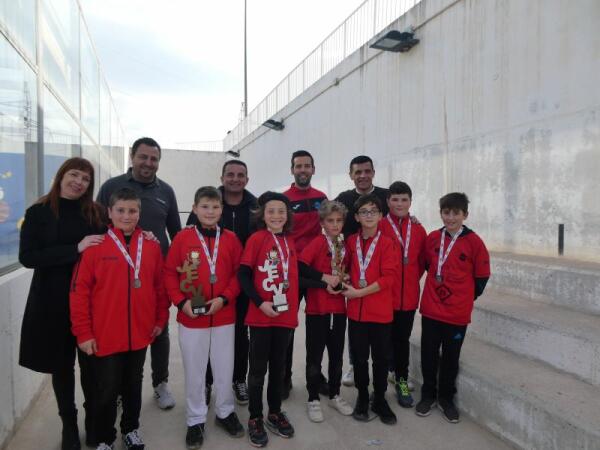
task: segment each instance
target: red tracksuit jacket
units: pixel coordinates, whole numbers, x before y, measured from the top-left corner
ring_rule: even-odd
[[[395,242],[399,264],[398,277],[392,287],[392,292],[395,311],[413,311],[418,308],[420,293],[420,280],[425,270],[423,258],[421,256],[425,249],[425,242],[427,235],[425,228],[422,225],[413,223],[411,225],[411,237],[408,249],[408,264],[405,264],[403,259],[404,253],[404,249],[397,237],[394,230],[385,216],[379,223],[379,228],[383,234]],[[399,218],[391,214],[388,215],[394,222],[404,242],[406,242],[407,232],[407,228],[410,217],[406,217],[400,222]]]
[[[254,287],[263,301],[271,302],[274,298],[272,289],[284,280],[282,264],[279,260],[277,247],[270,232],[264,229],[258,231],[251,235],[247,242],[242,255],[241,264],[250,267],[253,272]],[[249,306],[245,321],[246,325],[260,327],[275,327],[296,328],[298,324],[298,272],[296,251],[293,240],[288,235],[287,239],[289,250],[289,272],[288,277],[290,285],[288,289],[284,291],[289,306],[288,311],[281,312],[278,317],[272,318],[265,315],[254,303],[250,298]],[[277,235],[278,240],[283,251],[287,256],[283,235]]]
[[[290,234],[295,243],[296,249],[302,249],[313,239],[321,233],[321,228],[318,211],[322,202],[327,199],[325,193],[311,187],[305,190],[300,189],[293,183],[290,188],[283,193],[290,201],[290,206],[293,212],[293,228]]]
[[[88,248],[82,254],[79,261],[74,268],[70,296],[70,312],[73,332],[79,344],[95,338],[98,348],[97,356],[105,356],[116,353],[137,350],[147,347],[152,341],[151,334],[155,326],[164,328],[168,320],[168,313],[169,304],[163,282],[163,261],[160,245],[156,242],[144,239],[140,271],[141,288],[133,287],[134,272],[113,240],[107,234],[102,243]],[[142,230],[137,227],[131,237],[129,253],[135,265],[138,237]],[[111,228],[127,249],[122,230]]]
[[[381,289],[379,292],[360,298],[348,299],[347,308],[347,315],[349,319],[361,322],[389,323],[393,322],[393,302],[391,289],[398,275],[398,261],[394,242],[382,233],[380,237],[370,263],[366,271],[366,278],[368,286],[377,281]],[[374,238],[362,239],[360,232],[350,236],[346,243],[349,251],[350,261],[350,277],[351,283],[354,287],[359,288],[360,272],[356,247],[356,241],[358,237],[364,257],[369,247]]]
[[[306,296],[306,306],[305,313],[315,315],[334,314],[346,314],[345,300],[343,295],[331,295],[326,289],[312,288],[308,288]],[[325,236],[322,234],[312,240],[302,251],[299,257],[300,261],[323,273],[330,274],[332,273],[331,263],[332,255]],[[346,270],[348,268],[349,254],[347,247],[343,263]]]
[[[198,269],[198,279],[193,281],[193,286],[202,285],[202,291],[206,301],[219,296],[224,296],[229,303],[214,315],[201,315],[193,319],[179,311],[177,315],[177,321],[188,328],[205,328],[233,324],[236,319],[236,299],[240,292],[240,288],[237,276],[242,249],[241,243],[235,234],[228,230],[221,228],[216,267],[217,280],[215,284],[210,284],[210,271],[208,262],[194,226],[183,229],[175,236],[168,253],[164,269],[165,284],[169,297],[173,304],[177,305],[186,298],[191,298],[192,294],[182,292],[180,288],[180,282],[185,278],[185,274],[177,272],[177,267],[182,267],[187,258],[192,259],[193,254],[200,262]],[[214,254],[215,237],[214,232],[207,236],[206,230],[202,229],[203,235],[210,254]]]
[[[441,234],[441,229],[431,232],[426,239],[426,246],[424,257],[428,272],[421,301],[420,313],[424,316],[436,320],[456,325],[468,325],[471,321],[471,315],[473,308],[475,296],[475,278],[486,278],[490,276],[489,254],[481,238],[474,232],[464,226],[464,230],[457,240],[442,268],[442,282],[438,282],[435,277],[437,269]],[[446,233],[444,250],[447,250],[452,238]]]

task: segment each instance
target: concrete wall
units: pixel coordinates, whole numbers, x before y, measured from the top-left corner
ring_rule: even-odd
[[[380,52],[363,46],[274,117],[286,119],[283,132],[260,128],[234,148],[249,165],[250,189],[256,193],[290,184],[289,155],[298,148],[308,149],[315,155],[317,172],[313,184],[333,196],[352,185],[347,175],[349,159],[359,154],[368,154],[375,160],[377,185],[386,186],[397,178],[409,182],[414,192],[413,210],[429,229],[440,225],[436,201],[447,191],[465,191],[472,200],[468,224],[480,233],[492,249],[540,255],[556,255],[558,224],[565,223],[565,255],[571,258],[600,261],[600,182],[600,89],[596,88],[600,66],[600,2],[593,0],[566,1],[557,0],[424,0],[389,27],[399,30],[414,25],[421,43],[406,54]]]
[[[20,269],[0,277],[0,362],[0,416],[0,449],[13,433],[15,427],[24,416],[28,409],[31,402],[40,391],[47,377],[19,366],[18,359],[21,324],[30,283],[33,271],[26,269]]]
[[[163,149],[158,176],[172,186],[176,195],[180,211],[187,212],[191,211],[194,194],[199,187],[207,185],[220,186],[220,179],[222,166],[226,159],[226,154],[222,152],[192,151],[188,150]],[[183,224],[187,218],[187,213],[181,213]]]

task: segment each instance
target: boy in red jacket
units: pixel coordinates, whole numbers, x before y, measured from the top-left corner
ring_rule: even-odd
[[[177,234],[169,250],[165,266],[165,282],[169,297],[179,310],[177,317],[179,324],[179,341],[184,365],[187,412],[186,446],[189,450],[199,448],[203,443],[207,410],[205,395],[205,381],[208,360],[214,375],[216,423],[233,437],[243,436],[244,430],[234,410],[234,398],[230,383],[233,375],[236,309],[235,301],[241,291],[236,277],[243,247],[234,233],[218,226],[223,206],[220,192],[215,187],[200,187],[195,194],[193,209],[200,225],[187,227]]]
[[[147,346],[161,333],[168,320],[168,302],[163,283],[162,271],[163,267],[161,249],[156,241],[145,239],[139,227],[140,199],[132,189],[124,188],[115,192],[110,198],[108,212],[112,223],[103,242],[84,251],[74,270],[70,296],[72,331],[76,337],[80,349],[89,355],[95,355],[93,364],[97,385],[94,413],[99,450],[111,449],[116,437],[115,422],[117,414],[116,400],[121,393],[123,409],[120,427],[126,449],[143,449],[144,445],[138,431],[141,405],[142,376]]]
[[[450,193],[440,199],[440,212],[444,227],[429,234],[426,240],[424,260],[428,272],[422,297],[420,310],[422,317],[421,360],[423,378],[422,397],[416,408],[416,414],[420,416],[428,416],[436,401],[446,420],[452,423],[459,422],[459,414],[452,400],[457,390],[455,384],[459,368],[459,358],[467,327],[470,322],[475,299],[482,294],[490,275],[489,255],[484,243],[478,235],[462,224],[468,216],[468,197],[463,193]]]
[[[343,415],[352,415],[352,408],[340,395],[340,390],[346,326],[346,309],[345,300],[340,291],[335,291],[324,282],[322,288],[308,288],[306,296],[306,378],[309,397],[307,407],[309,419],[314,422],[324,421],[319,398],[319,389],[321,381],[321,364],[325,347],[327,348],[329,361],[328,382],[329,405]],[[348,255],[341,232],[344,224],[347,211],[344,205],[335,201],[325,201],[320,205],[319,214],[320,222],[323,232],[306,245],[299,258],[301,273],[305,264],[321,274],[330,274],[338,278],[336,284],[342,281],[345,271],[348,266]]]
[[[424,250],[424,246],[427,233],[422,225],[413,221],[409,212],[412,201],[412,192],[410,187],[406,182],[398,181],[390,185],[387,195],[387,203],[389,212],[380,223],[380,228],[383,234],[395,242],[398,252],[396,257],[399,261],[398,277],[392,288],[393,297],[394,317],[392,328],[392,364],[390,369],[394,374],[396,397],[399,405],[405,408],[413,407],[413,399],[408,387],[408,377],[410,345],[409,341],[413,326],[415,312],[418,306],[420,290],[420,280],[424,272],[424,266],[421,256]]]
[[[378,224],[381,219],[382,205],[378,197],[371,193],[360,197],[355,203],[355,218],[361,227],[359,232],[350,236],[347,241],[350,260],[350,283],[344,283],[344,295],[348,298],[347,311],[349,322],[349,338],[354,366],[354,381],[359,393],[352,416],[359,421],[368,421],[369,394],[368,390],[369,380],[368,359],[371,351],[373,363],[373,377],[374,395],[371,409],[386,424],[395,424],[397,419],[384,397],[387,386],[388,361],[391,329],[393,318],[393,301],[391,289],[397,276],[398,269],[397,252],[394,242],[378,230]]]

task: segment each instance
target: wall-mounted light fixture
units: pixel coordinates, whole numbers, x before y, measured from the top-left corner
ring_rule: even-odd
[[[262,125],[268,128],[279,131],[284,129],[283,118],[279,121],[273,120],[274,119],[270,119],[266,121],[265,121]]]
[[[419,39],[416,39],[412,31],[401,32],[396,30],[391,30],[372,44],[371,43],[370,48],[379,49],[379,50],[395,52],[406,52],[419,43]]]
[[[225,153],[235,158],[239,158],[240,156],[240,152],[238,151],[229,150]]]

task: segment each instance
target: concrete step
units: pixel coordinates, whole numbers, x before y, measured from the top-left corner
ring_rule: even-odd
[[[554,304],[585,312],[600,314],[600,264],[596,263],[576,261],[560,258],[542,257],[500,252],[491,252],[492,276],[490,280],[490,286],[496,289],[533,300],[541,302]]]
[[[469,328],[470,333],[485,341],[514,352],[533,358],[576,376],[592,384],[600,386],[600,316],[575,311],[553,305],[536,302],[504,293],[491,290],[485,292],[481,298],[477,300],[473,314],[473,321]]]
[[[463,413],[516,447],[526,449],[573,449],[600,450],[600,389],[573,376],[555,369],[547,365],[516,354],[487,343],[467,333],[461,355],[461,368],[458,380],[457,405]],[[422,380],[420,365],[420,317],[416,317],[411,343],[411,374],[418,383]]]

